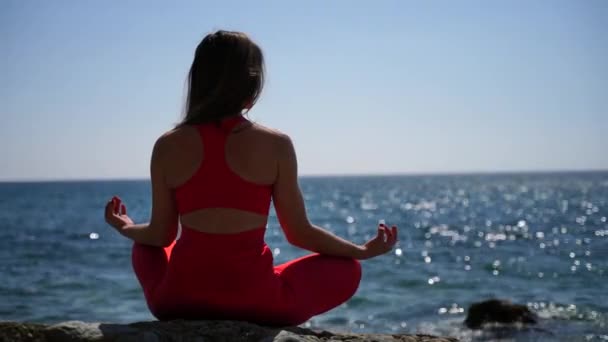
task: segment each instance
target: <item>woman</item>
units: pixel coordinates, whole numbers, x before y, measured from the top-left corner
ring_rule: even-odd
[[[196,50],[189,76],[189,86],[185,117],[177,127],[160,137],[155,144],[151,160],[152,212],[150,223],[136,225],[127,215],[127,209],[118,197],[111,198],[105,209],[105,220],[120,233],[133,240],[132,263],[150,310],[159,319],[233,319],[273,325],[298,325],[347,301],[355,292],[361,278],[361,269],[358,259],[368,259],[390,251],[397,239],[397,228],[380,225],[376,237],[360,247],[309,223],[298,183],[296,157],[291,140],[287,135],[248,121],[242,114],[254,105],[261,92],[264,76],[262,51],[244,33],[219,31],[205,37]],[[274,267],[272,253],[263,240],[271,199],[274,204],[279,221],[287,239],[293,245],[316,253]],[[179,219],[182,226],[182,235],[175,241]]]

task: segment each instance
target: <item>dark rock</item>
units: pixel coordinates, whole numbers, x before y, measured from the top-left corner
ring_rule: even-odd
[[[469,329],[480,329],[484,325],[490,323],[512,324],[516,323],[525,324],[537,324],[537,318],[535,314],[530,311],[528,307],[524,305],[515,304],[505,300],[492,299],[472,304],[469,308],[466,319],[464,323]]]
[[[298,342],[337,341],[359,342],[366,341],[389,342],[459,342],[454,338],[425,335],[389,334],[370,334],[336,333],[325,331],[315,331],[298,327],[276,328],[264,327],[244,322],[228,321],[184,321],[178,320],[165,322],[141,322],[124,325],[120,324],[88,323],[77,321],[65,322],[53,325],[13,322],[0,322],[0,342],[17,342],[21,341],[52,342],[59,341],[64,342],[124,342],[133,341],[156,342],[244,342],[248,341],[263,342]]]
[[[28,323],[4,322],[0,322],[0,342],[19,341],[44,342],[47,341],[44,332],[45,326],[40,324]]]

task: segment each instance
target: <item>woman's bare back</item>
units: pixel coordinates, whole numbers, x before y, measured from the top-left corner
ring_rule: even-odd
[[[279,146],[282,134],[278,132],[260,125],[246,121],[233,129],[227,138],[224,151],[226,163],[231,171],[241,178],[252,183],[266,185],[274,184],[278,174]],[[165,136],[167,156],[162,163],[166,183],[170,188],[175,189],[187,182],[205,161],[204,148],[200,134],[195,126],[183,126],[168,132]],[[180,218],[182,225],[204,232],[224,234],[236,233],[265,226],[267,222],[267,217],[260,214],[237,209],[225,208],[206,208],[187,213]],[[205,189],[200,189],[202,197]],[[219,145],[211,148],[220,149]]]

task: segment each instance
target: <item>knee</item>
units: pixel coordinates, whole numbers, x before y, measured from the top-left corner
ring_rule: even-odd
[[[134,242],[132,246],[132,256],[133,260],[138,259],[154,258],[155,257],[164,255],[164,249],[160,247],[152,246],[138,243]]]
[[[358,260],[350,258],[346,259],[346,265],[347,271],[351,278],[351,281],[354,287],[353,292],[354,293],[358,287],[360,283],[362,276],[362,269],[361,264]]]
[[[360,263],[358,260],[351,258],[335,258],[334,262],[337,267],[335,267],[335,273],[334,277],[335,281],[334,285],[338,292],[335,298],[341,303],[346,301],[354,295],[358,289],[362,276],[362,268]]]
[[[135,242],[133,242],[132,247],[132,254],[136,255],[144,253],[149,252],[151,246],[149,246]]]
[[[134,242],[132,246],[131,254],[132,262],[134,265],[145,261],[148,255],[151,253],[150,246],[148,246]]]
[[[339,267],[340,277],[343,282],[348,285],[350,292],[355,293],[360,283],[362,276],[362,269],[361,264],[358,260],[351,258],[345,258],[341,257],[339,258],[335,258],[334,261]]]
[[[362,274],[362,270],[360,262],[358,260],[351,258],[340,258],[340,262],[342,263],[346,273],[358,283],[360,281]]]

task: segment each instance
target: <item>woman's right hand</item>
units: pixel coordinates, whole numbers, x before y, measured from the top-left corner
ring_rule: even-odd
[[[375,257],[386,253],[390,251],[396,243],[398,236],[397,226],[394,225],[390,228],[384,225],[385,224],[380,224],[378,227],[377,235],[362,246],[362,254],[361,259],[367,259]]]

